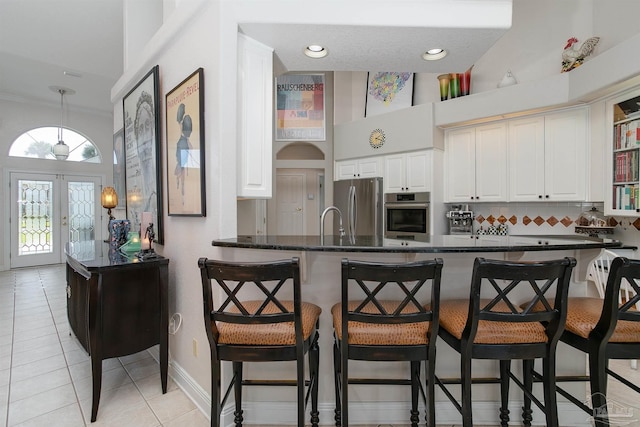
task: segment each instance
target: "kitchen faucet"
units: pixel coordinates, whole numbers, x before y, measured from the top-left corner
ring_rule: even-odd
[[[324,222],[326,215],[329,211],[336,211],[339,216],[339,234],[341,237],[345,235],[345,231],[343,227],[342,213],[337,207],[333,206],[329,206],[323,211],[321,215],[320,226],[320,231],[321,243],[323,243],[324,235]]]

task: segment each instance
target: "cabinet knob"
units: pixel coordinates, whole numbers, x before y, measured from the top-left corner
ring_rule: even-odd
[[[549,199],[549,195],[545,195],[545,198],[548,199]]]
[[[542,199],[542,195],[539,195],[538,198],[541,199]]]
[[[474,200],[474,196],[471,196],[471,200]]]

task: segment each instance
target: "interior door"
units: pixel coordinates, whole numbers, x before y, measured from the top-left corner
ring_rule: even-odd
[[[277,191],[276,195],[277,205],[277,231],[279,235],[304,235],[304,204],[305,174],[286,174],[278,173],[277,178]]]
[[[26,173],[10,173],[11,192],[10,235],[11,242],[10,265],[13,268],[60,263],[64,262],[63,250],[65,243],[102,239],[103,231],[95,225],[100,223],[100,210],[99,197],[101,186],[101,179],[96,177],[50,174]]]

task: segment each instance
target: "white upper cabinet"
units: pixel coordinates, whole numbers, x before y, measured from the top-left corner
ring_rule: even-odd
[[[510,201],[584,201],[586,197],[587,180],[586,171],[586,154],[588,150],[587,109],[579,109],[548,115],[509,121],[509,167]]]
[[[545,116],[545,197],[548,196],[550,201],[584,201],[586,197],[587,170],[586,165],[586,155],[589,146],[587,129],[588,113],[586,109],[572,111]]]
[[[340,180],[358,178],[366,178],[383,176],[383,160],[381,156],[376,156],[374,157],[370,157],[358,159],[353,159],[337,161],[335,163],[335,180]]]
[[[503,121],[486,125],[453,130],[447,132],[445,144],[446,168],[446,175],[445,186],[448,202],[467,202],[471,201],[484,202],[507,201],[507,148],[506,125]]]
[[[432,154],[430,150],[419,151],[389,155],[385,156],[385,164],[384,183],[385,193],[416,192],[420,192],[431,191]]]
[[[241,34],[238,34],[238,149],[237,168],[238,172],[237,191],[237,197],[258,198],[272,198],[272,132],[273,110],[273,52],[271,48]]]
[[[545,195],[545,182],[544,117],[535,117],[510,121],[508,125],[509,129],[509,201],[532,201],[543,200]]]

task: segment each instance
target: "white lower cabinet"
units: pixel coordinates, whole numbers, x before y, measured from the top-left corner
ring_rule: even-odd
[[[385,156],[384,183],[385,193],[416,192],[426,192],[431,191],[432,159],[432,152],[429,150],[394,154]]]

